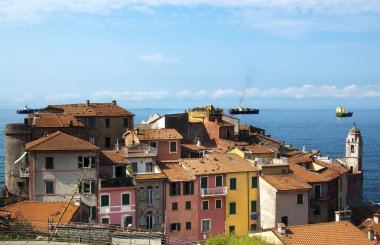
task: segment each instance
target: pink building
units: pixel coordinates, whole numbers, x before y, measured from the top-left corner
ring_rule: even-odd
[[[225,179],[226,171],[219,167],[213,160],[200,158],[202,159],[183,159],[181,163],[187,170],[189,172],[196,177],[194,185],[194,194],[197,199],[198,207],[197,213],[198,219],[198,240],[206,239],[211,234],[223,234],[225,231],[225,197],[227,193],[227,188],[225,184]],[[222,176],[222,178],[218,178],[217,176]]]
[[[136,184],[133,178],[129,174],[130,169],[131,169],[129,161],[126,159],[124,150],[120,150],[116,151],[102,151],[100,155],[99,178],[100,176],[100,187],[98,199],[98,223],[118,225],[125,228],[131,225],[134,229],[136,226],[135,195]]]
[[[152,148],[156,149],[157,153],[157,158],[160,160],[178,160],[181,156],[181,140],[184,138],[174,129],[138,129],[134,130],[130,130],[123,135],[125,140],[125,144],[128,148],[129,145],[143,143],[148,145]]]
[[[198,232],[199,228],[198,215],[199,204],[198,201],[198,197],[195,192],[194,187],[195,176],[190,174],[177,162],[170,163],[166,163],[159,166],[168,179],[165,185],[166,199],[165,205],[166,217],[166,233],[171,244],[172,239],[179,239],[195,241],[199,239]]]

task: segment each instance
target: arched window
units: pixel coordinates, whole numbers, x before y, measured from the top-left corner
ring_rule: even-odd
[[[355,150],[354,147],[355,149],[354,145],[351,145],[351,153],[354,153],[355,151]]]

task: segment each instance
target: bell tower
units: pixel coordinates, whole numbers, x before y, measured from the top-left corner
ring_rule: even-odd
[[[353,207],[361,205],[363,200],[363,174],[362,169],[363,147],[363,142],[360,130],[354,124],[347,136],[346,141],[346,148],[345,165],[349,170],[348,174],[347,204]]]
[[[354,174],[358,174],[362,172],[362,163],[363,149],[363,145],[361,133],[359,129],[357,128],[355,124],[353,124],[353,126],[349,132],[347,137],[346,140],[346,160],[347,166],[350,170],[350,173]]]

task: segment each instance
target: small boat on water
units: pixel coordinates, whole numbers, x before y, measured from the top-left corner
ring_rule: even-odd
[[[259,109],[249,108],[247,108],[239,106],[238,107],[229,109],[228,112],[231,114],[257,114],[259,113]]]
[[[35,109],[29,108],[26,104],[25,107],[23,109],[17,110],[17,114],[30,114],[41,111],[41,109]]]
[[[353,112],[346,112],[344,107],[340,105],[340,107],[339,105],[336,109],[336,117],[351,117],[353,114]]]

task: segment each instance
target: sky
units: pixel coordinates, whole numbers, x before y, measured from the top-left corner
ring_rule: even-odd
[[[187,108],[211,103],[218,107],[226,108],[240,105],[258,108],[334,108],[342,103],[347,109],[364,108],[380,108],[380,0],[331,0],[327,1],[307,0],[134,0],[8,0],[0,2],[0,108],[22,108],[26,105],[36,108],[52,104],[91,102],[109,102],[116,98],[119,105],[129,108]]]

